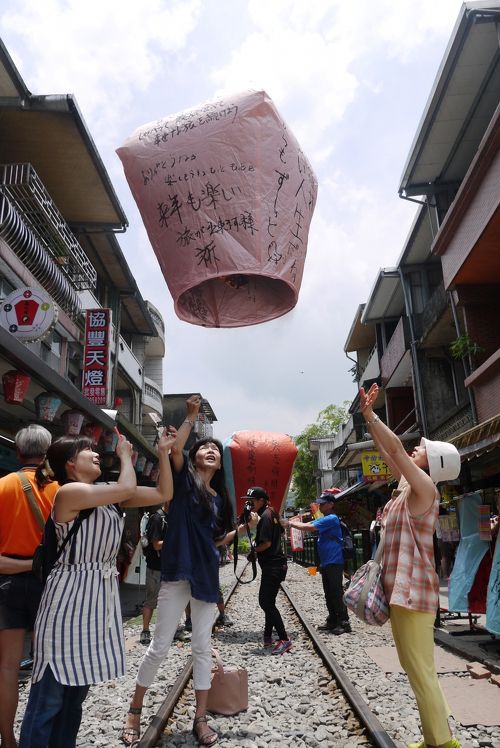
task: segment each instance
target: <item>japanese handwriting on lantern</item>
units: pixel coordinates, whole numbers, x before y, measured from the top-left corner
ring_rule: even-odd
[[[182,225],[182,219],[180,211],[183,203],[179,202],[179,198],[177,194],[173,195],[174,196],[168,195],[169,204],[163,202],[159,203],[157,207],[159,212],[159,225],[167,229],[169,225],[168,222],[172,216],[177,215],[178,220]]]
[[[273,240],[268,246],[268,262],[273,262],[276,266],[283,257],[283,254],[279,250],[276,241]]]
[[[198,266],[203,262],[206,268],[213,263],[217,267],[218,259],[215,254],[216,249],[214,240],[205,246],[196,248],[196,256],[198,260]]]
[[[279,149],[279,155],[280,161],[284,164],[286,164],[285,152],[288,145],[288,141],[286,139],[284,134],[282,134],[282,139],[284,143],[284,146]]]
[[[274,214],[276,218],[278,216],[277,205],[280,190],[282,189],[283,185],[289,178],[289,174],[281,172],[275,170],[278,175],[277,185],[278,184],[274,201]]]
[[[303,243],[303,239],[301,238],[300,233],[303,228],[301,221],[304,217],[297,205],[294,212],[295,225],[291,231],[292,235],[302,243]]]
[[[275,228],[278,224],[276,222],[272,222],[271,216],[268,216],[268,226],[267,228],[269,236],[271,236],[274,240],[274,235],[271,230],[271,227]]]

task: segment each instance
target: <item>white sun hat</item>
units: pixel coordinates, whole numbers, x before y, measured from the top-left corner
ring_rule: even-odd
[[[422,436],[420,445],[425,447],[427,455],[430,476],[435,483],[456,479],[460,473],[461,465],[460,455],[456,447],[448,442],[429,440]]]

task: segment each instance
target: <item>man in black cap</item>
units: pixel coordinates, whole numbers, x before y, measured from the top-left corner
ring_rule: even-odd
[[[318,628],[336,635],[351,632],[347,608],[343,600],[343,574],[344,566],[343,543],[343,535],[339,517],[334,513],[336,496],[330,488],[330,492],[323,492],[316,502],[324,516],[310,522],[303,523],[297,518],[290,519],[289,526],[304,532],[318,532],[318,552],[323,586],[328,613],[326,624]],[[341,492],[337,488],[337,493]]]
[[[281,538],[283,531],[279,515],[269,503],[269,497],[266,491],[260,487],[253,487],[248,489],[247,494],[241,498],[252,504],[260,519],[257,526],[254,551],[261,569],[261,583],[259,591],[259,604],[265,614],[264,643],[265,648],[272,648],[271,655],[282,655],[292,647],[292,643],[287,635],[281,615],[276,605],[276,600],[280,585],[284,581],[287,571],[287,560],[281,546]],[[278,642],[273,642],[273,628],[278,633]]]

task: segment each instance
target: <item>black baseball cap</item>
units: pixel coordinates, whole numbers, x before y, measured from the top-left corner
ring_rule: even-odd
[[[261,487],[252,487],[247,490],[247,494],[241,497],[243,499],[259,499],[269,501],[269,497],[266,491]]]

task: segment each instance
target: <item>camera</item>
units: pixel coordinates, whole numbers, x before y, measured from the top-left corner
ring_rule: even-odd
[[[251,513],[253,510],[253,503],[250,501],[246,501],[244,505],[244,508],[240,518],[240,522],[243,523],[248,524],[248,523],[250,519]]]

